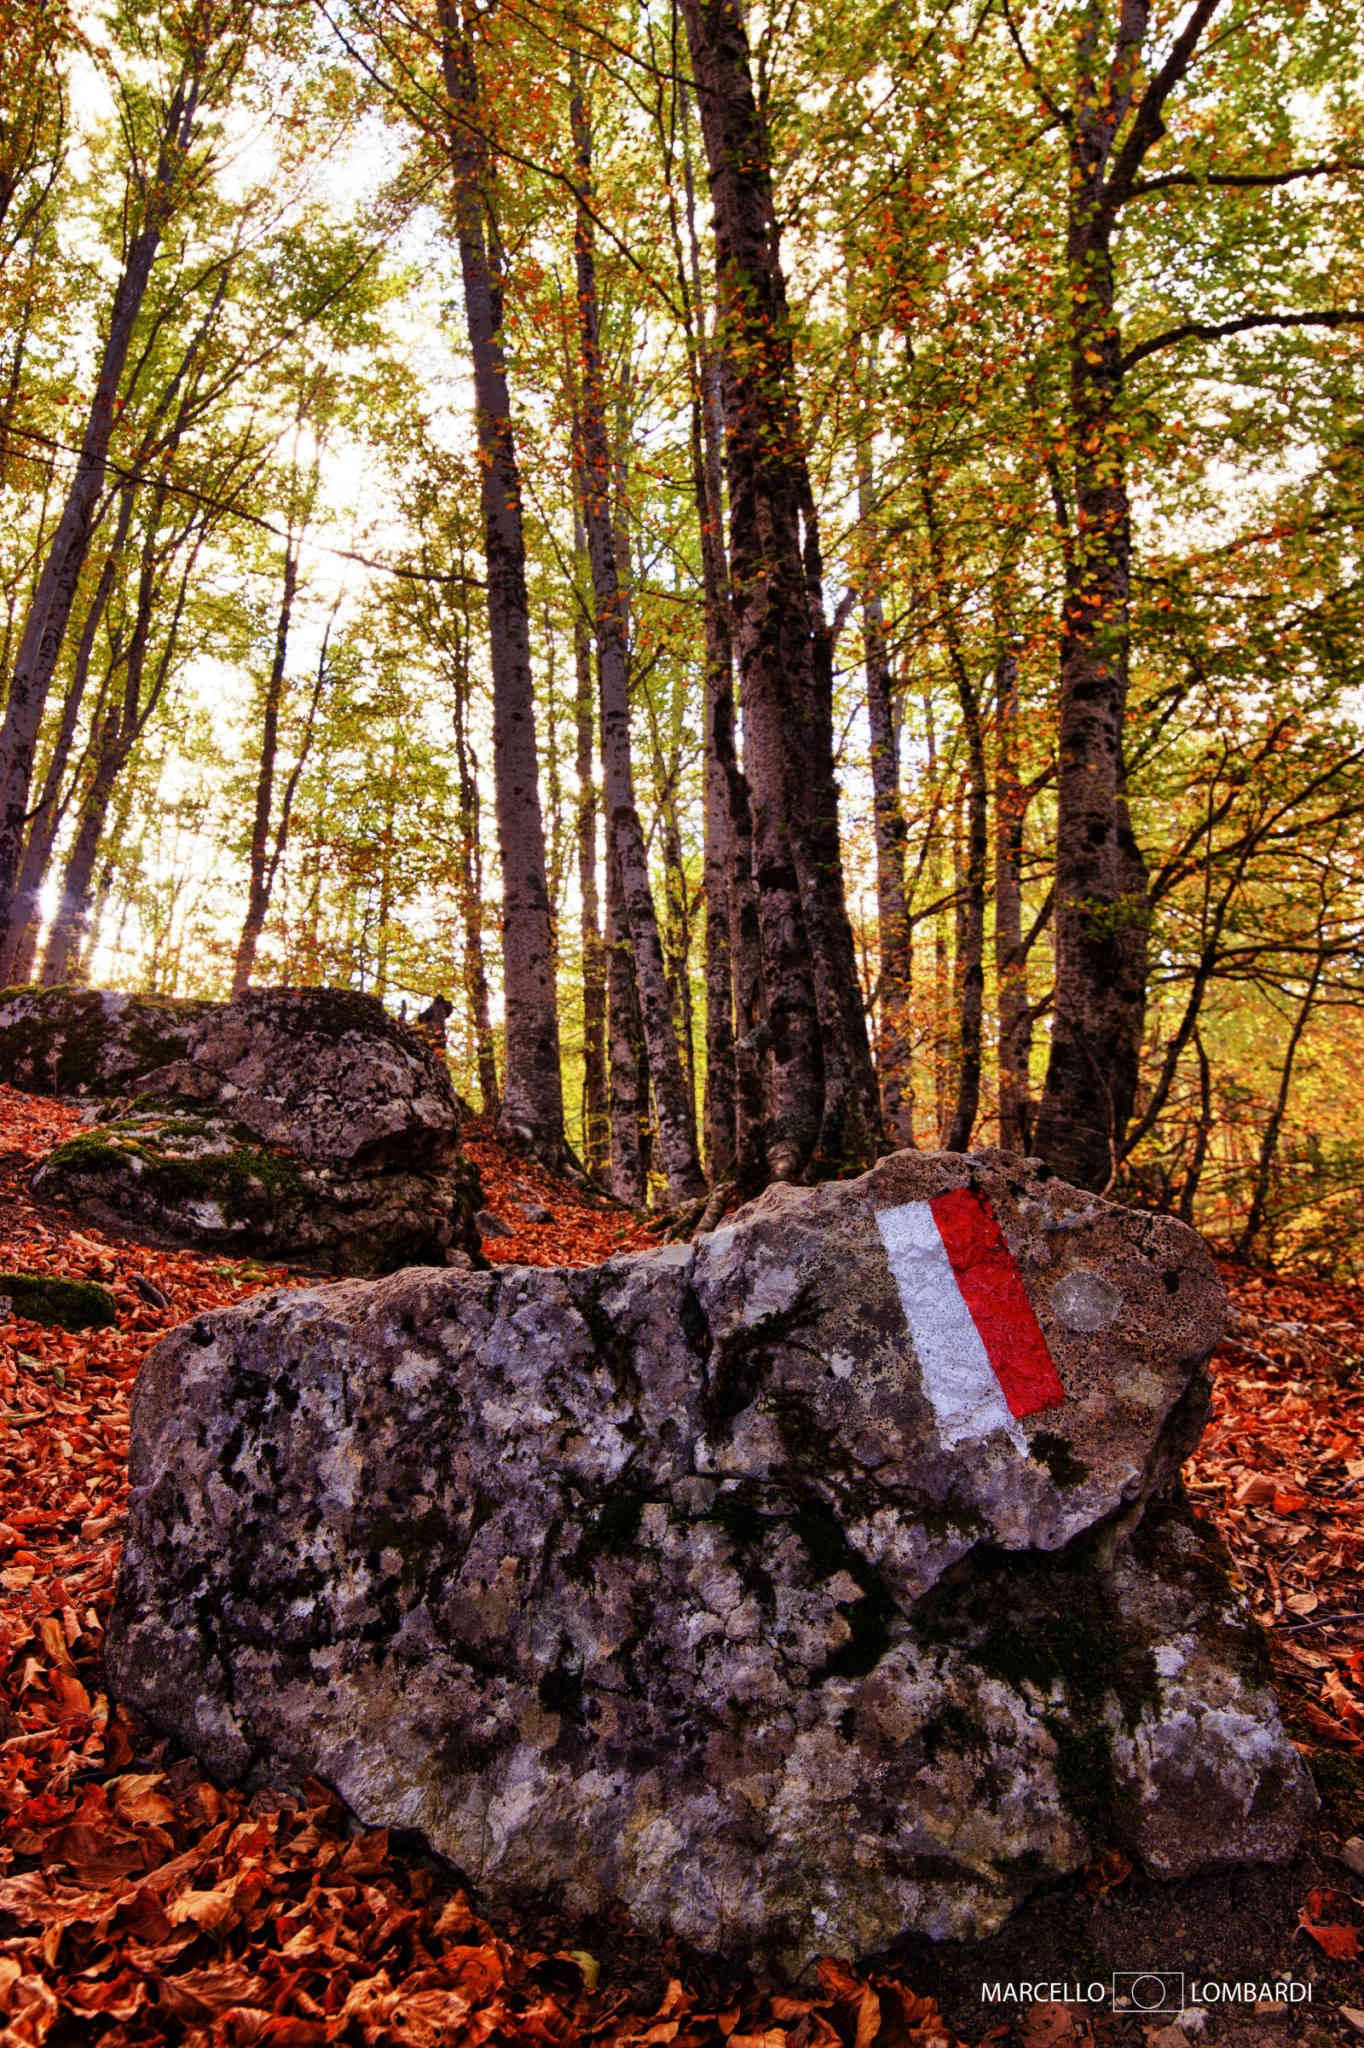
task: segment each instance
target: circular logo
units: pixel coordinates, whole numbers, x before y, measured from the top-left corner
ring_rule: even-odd
[[[1129,1989],[1130,2001],[1140,2012],[1155,2012],[1161,2010],[1166,2004],[1168,1987],[1164,1979],[1156,1975],[1133,1977]]]

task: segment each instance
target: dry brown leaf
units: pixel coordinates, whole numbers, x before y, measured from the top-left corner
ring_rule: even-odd
[[[1062,2048],[1076,2039],[1077,2033],[1074,2013],[1070,2007],[1062,2003],[1040,2002],[1029,2007],[1020,2025],[1020,2039],[1026,2048]]]
[[[227,1887],[185,1891],[166,1905],[166,1916],[173,1927],[189,1921],[204,1929],[210,1930],[221,1927],[236,1916],[235,1884]]]

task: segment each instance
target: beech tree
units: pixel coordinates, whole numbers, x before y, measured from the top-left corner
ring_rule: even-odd
[[[440,58],[448,105],[450,163],[470,354],[473,367],[481,475],[491,663],[494,683],[494,756],[503,899],[503,971],[507,1005],[506,1065],[500,1114],[501,1125],[549,1162],[558,1164],[564,1148],[562,1085],[542,816],[538,779],[521,490],[502,341],[502,303],[496,221],[492,206],[494,166],[482,107],[472,26],[452,0],[439,0]]]
[[[601,706],[601,737],[607,817],[612,856],[619,873],[622,908],[631,943],[637,993],[660,1132],[660,1150],[670,1197],[678,1205],[700,1194],[705,1185],[697,1160],[692,1105],[686,1086],[674,1024],[642,832],[635,802],[630,740],[628,650],[610,503],[611,458],[607,435],[592,226],[591,143],[586,103],[581,85],[576,84],[571,103],[579,197],[575,233],[581,363],[581,462],[578,466],[592,579]]]
[[[880,1113],[844,893],[833,763],[831,637],[824,611],[818,526],[792,387],[793,367],[784,278],[778,257],[767,136],[753,88],[746,30],[736,0],[682,0],[711,182],[730,510],[730,565],[744,711],[744,766],[752,796],[754,875],[762,940],[770,1071],[768,1159],[774,1178],[792,1178],[816,1165],[825,1171],[871,1159],[880,1135]]]

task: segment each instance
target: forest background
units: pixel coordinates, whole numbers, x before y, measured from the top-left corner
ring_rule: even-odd
[[[1035,1149],[1075,1180],[1172,1207],[1243,1251],[1357,1273],[1364,1162],[1364,889],[1360,584],[1364,38],[1356,11],[1299,0],[1073,4],[537,0],[117,0],[103,8],[0,0],[0,983],[67,981],[219,997],[252,982],[349,984],[412,1013],[442,995],[458,1085],[545,1158],[573,1155],[632,1205],[858,1165],[887,1142]]]

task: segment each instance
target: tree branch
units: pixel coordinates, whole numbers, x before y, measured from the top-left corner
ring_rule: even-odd
[[[1138,198],[1176,187],[1243,189],[1279,187],[1302,179],[1364,170],[1364,161],[1351,159],[1334,159],[1277,172],[1253,173],[1219,173],[1173,172],[1135,181],[1130,188],[1128,198]]]
[[[1159,71],[1151,78],[1139,104],[1135,118],[1104,185],[1099,212],[1111,220],[1128,197],[1137,172],[1149,149],[1164,134],[1163,107],[1172,90],[1185,74],[1201,33],[1222,0],[1197,0]]]
[[[1008,0],[1001,0],[1001,11],[1006,27],[1039,100],[1053,120],[1068,132],[1073,124],[1071,114],[1056,103],[1048,93],[1014,23]]]
[[[1121,362],[1124,375],[1137,363],[1152,354],[1190,339],[1214,340],[1253,330],[1271,328],[1316,327],[1331,329],[1364,324],[1364,309],[1347,308],[1311,313],[1247,316],[1220,323],[1190,321],[1141,342],[1125,354]]]

